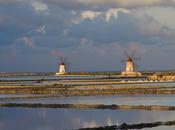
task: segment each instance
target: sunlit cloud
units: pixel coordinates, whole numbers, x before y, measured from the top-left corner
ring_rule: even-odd
[[[88,10],[89,11],[85,11],[81,12],[80,16],[73,19],[72,18],[72,23],[77,24],[78,24],[82,21],[87,19],[92,20],[93,20],[101,14],[103,13],[101,12],[92,11]]]
[[[81,13],[81,18],[84,19],[88,19],[92,20],[97,17],[97,16],[101,14],[101,12],[87,11],[85,11]]]
[[[44,3],[40,1],[32,0],[31,3],[33,8],[36,13],[40,13],[49,14],[49,9],[47,5],[47,4]]]
[[[100,16],[105,20],[107,21],[105,22],[108,22],[113,18],[117,19],[118,17],[118,13],[121,12],[126,13],[130,13],[130,10],[119,8],[111,8],[106,11],[95,11],[89,10],[83,11],[81,12],[79,17],[74,17],[76,18],[72,19],[72,23],[74,24],[78,24],[82,21],[87,20],[93,20],[98,17]]]
[[[106,15],[106,21],[110,21],[112,17],[117,18],[118,16],[118,12],[121,12],[119,11],[126,13],[130,13],[130,11],[125,9],[119,8],[109,8],[111,9],[107,10]]]

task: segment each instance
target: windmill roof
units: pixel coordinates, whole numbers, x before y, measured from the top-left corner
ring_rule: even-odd
[[[65,65],[65,63],[63,62],[59,65]]]
[[[131,62],[133,61],[131,57],[128,57],[128,61]]]

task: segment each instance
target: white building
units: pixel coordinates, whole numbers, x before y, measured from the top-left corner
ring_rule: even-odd
[[[135,70],[135,65],[133,59],[130,57],[129,56],[126,62],[125,72],[124,70],[121,74],[122,76],[126,76],[131,77],[141,76],[141,73],[136,71]]]
[[[58,75],[64,75],[66,72],[66,68],[64,63],[62,62],[59,66],[59,71],[55,74]]]

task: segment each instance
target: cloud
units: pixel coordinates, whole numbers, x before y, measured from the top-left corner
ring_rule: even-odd
[[[144,13],[145,12],[140,10],[126,11],[118,11],[117,13],[117,9],[112,9],[114,10],[108,10],[106,14],[108,14],[108,17],[102,17],[105,16],[101,14],[100,16],[93,20],[93,22],[86,20],[83,21],[78,24],[72,26],[69,30],[69,35],[74,37],[81,38],[83,37],[91,40],[101,44],[104,43],[120,42],[124,44],[124,43],[131,42],[136,42],[140,43],[145,42],[143,43],[149,42],[151,38],[157,38],[161,39],[166,38],[174,38],[175,34],[175,30],[170,29],[164,26],[158,22],[152,17]],[[111,17],[115,18],[116,12],[117,14],[117,19],[112,19]]]
[[[127,46],[127,51],[130,53],[135,52],[140,55],[142,55],[146,53],[146,49],[139,44],[137,43],[130,43],[128,47]]]
[[[22,0],[0,0],[0,4],[13,4],[21,1]]]
[[[64,56],[64,53],[60,51],[53,49],[54,50],[50,50],[50,52],[49,52],[51,56],[55,57],[59,58],[57,57]]]
[[[56,5],[62,8],[68,9],[72,9],[76,10],[85,9],[102,10],[112,8],[125,8],[129,9],[146,7],[155,6],[175,6],[175,1],[173,0],[133,0],[135,1],[127,0],[41,0],[43,1],[36,0],[32,0],[33,5],[37,12],[38,11],[44,11],[48,10],[47,4],[48,5]],[[1,0],[0,3],[1,4],[9,4],[14,3],[12,4],[19,2],[25,2],[30,0]]]
[[[72,23],[75,24],[79,24],[81,21],[89,19],[89,20],[93,20],[101,14],[103,13],[101,12],[94,11],[88,10],[86,11],[82,11],[79,17],[77,17],[73,19],[72,18]]]
[[[88,19],[92,20],[101,14],[101,12],[96,12],[92,11],[88,10],[90,11],[85,11],[81,13],[81,18],[84,19]]]
[[[106,13],[106,21],[110,21],[112,17],[117,18],[118,17],[118,13],[121,11],[125,13],[130,13],[130,11],[125,9],[119,8],[110,8]]]
[[[118,7],[125,8],[132,8],[141,7],[152,6],[167,5],[173,3],[175,3],[171,0],[167,1],[163,0],[133,0],[135,1],[127,0],[107,0],[109,1],[103,0],[88,0],[86,1],[82,0],[78,0],[82,3],[90,5],[94,4],[96,5],[105,6],[105,5]]]
[[[4,121],[1,121],[0,124],[0,129],[6,129],[7,128],[6,124],[7,125]]]
[[[32,48],[36,48],[36,46],[32,38],[30,37],[23,37],[22,39],[21,37],[22,43],[23,43],[29,47]]]
[[[78,17],[77,16],[71,20],[71,23],[76,24],[81,24],[79,23],[85,20],[94,20],[96,18],[100,17],[104,19],[105,17],[106,21],[107,22],[108,22],[113,18],[117,19],[118,15],[119,12],[130,13],[130,11],[126,9],[118,8],[111,8],[106,11],[96,11],[88,10],[82,11]]]
[[[130,11],[126,9],[118,8],[111,8],[106,11],[94,11],[90,10],[84,11],[81,12],[79,17],[75,17],[74,20],[73,18],[71,22],[74,24],[81,24],[79,23],[85,20],[93,20],[99,16],[106,19],[107,23],[108,22],[113,18],[117,19],[118,15],[119,12],[128,13],[130,13]]]
[[[96,53],[100,56],[115,55],[120,53],[121,55],[123,48],[122,50],[123,47],[119,44],[121,43],[107,43],[109,44],[105,44],[100,46],[95,47],[95,49]]]
[[[32,6],[35,12],[41,14],[39,13],[49,14],[49,10],[47,4],[44,3],[40,1],[32,0],[31,3]]]
[[[46,33],[45,29],[45,25],[43,25],[39,27],[36,29],[36,32],[44,34]]]
[[[173,0],[167,0],[169,1],[161,0],[128,0],[42,0],[45,2],[49,4],[55,4],[59,6],[60,7],[67,9],[71,9],[78,10],[82,9],[101,10],[112,8],[122,8],[131,9],[154,6],[175,6],[175,1]]]
[[[140,33],[144,36],[150,37],[155,36],[162,36],[173,37],[175,34],[175,30],[173,30],[163,25],[157,21],[151,16],[148,15],[144,13],[143,15],[143,13],[134,11],[133,13],[135,14],[133,15],[136,22],[137,22],[137,26],[140,31]]]
[[[133,0],[135,1],[127,0],[0,0],[0,30],[1,28],[0,37],[0,50],[10,50],[9,47],[13,45],[14,49],[18,55],[22,54],[23,59],[25,54],[30,55],[32,60],[34,53],[39,57],[33,57],[37,60],[41,59],[39,56],[47,55],[53,59],[59,55],[60,51],[66,55],[72,57],[72,62],[76,63],[77,70],[81,69],[84,70],[92,70],[117,69],[111,66],[115,65],[122,53],[122,48],[138,48],[137,51],[139,50],[148,52],[149,49],[144,50],[143,47],[151,48],[151,45],[155,45],[151,52],[155,51],[154,55],[157,51],[154,49],[159,48],[159,53],[164,49],[167,48],[171,50],[173,55],[173,46],[175,38],[175,31],[170,26],[166,27],[156,19],[143,12],[151,6],[151,8],[156,8],[153,6],[164,6],[162,8],[169,6],[174,6],[174,1],[170,0],[167,1],[163,0]],[[141,48],[135,47],[130,47],[131,44],[136,44]],[[169,19],[173,18],[173,14],[170,13]],[[85,57],[88,57],[88,61],[85,61]],[[50,15],[40,15],[48,13]],[[108,63],[112,64],[109,68]],[[165,53],[167,57],[169,53]],[[148,56],[150,57],[149,61],[153,56]],[[4,53],[11,52],[6,51]],[[164,10],[159,9],[163,12]],[[116,59],[116,61],[112,60]],[[88,66],[84,65],[88,64]],[[36,49],[29,49],[34,48]]]

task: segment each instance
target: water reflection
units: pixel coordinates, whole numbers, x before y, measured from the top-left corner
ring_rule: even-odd
[[[27,109],[5,108],[1,108],[0,111],[0,129],[5,130],[41,130],[39,129],[46,130],[54,130],[71,129],[75,129],[87,127],[95,127],[111,125],[118,125],[124,123],[135,124],[137,123],[163,121],[175,120],[175,113],[172,111],[147,111],[135,110],[131,111],[125,110],[114,110],[116,111],[110,110],[95,110],[67,109]],[[175,127],[169,127],[167,128],[171,128],[175,129]]]

